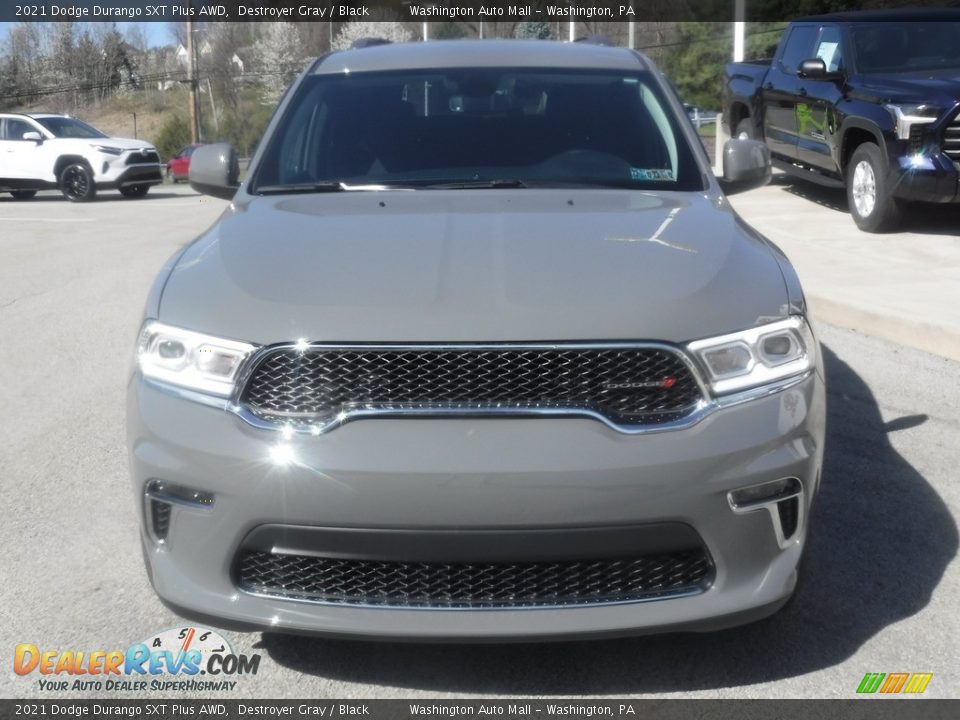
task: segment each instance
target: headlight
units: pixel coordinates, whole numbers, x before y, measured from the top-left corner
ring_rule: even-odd
[[[943,111],[941,107],[921,104],[889,104],[884,106],[891,114],[895,120],[897,136],[902,140],[909,139],[912,126],[920,124],[929,124],[935,122]]]
[[[151,320],[144,327],[140,335],[137,351],[137,360],[144,377],[155,379],[186,388],[220,396],[230,396],[234,391],[237,375],[244,360],[255,349],[254,345],[214,337],[165,325]]]
[[[816,346],[814,336],[803,317],[793,316],[786,320],[719,337],[701,340],[691,343],[687,347],[700,361],[707,372],[713,394],[721,395],[775,382],[805,373],[813,368],[816,361]]]
[[[125,151],[121,148],[113,147],[111,146],[95,145],[95,149],[104,154],[119,156]]]

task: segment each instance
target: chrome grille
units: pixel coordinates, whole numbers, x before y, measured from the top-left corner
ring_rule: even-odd
[[[580,605],[645,600],[700,592],[708,588],[712,575],[712,564],[703,548],[624,559],[599,559],[567,561],[490,563],[407,562],[341,559],[251,551],[242,552],[237,565],[237,584],[247,592],[325,603],[401,607],[484,608],[550,605]]]
[[[943,151],[949,157],[956,163],[960,163],[960,115],[957,115],[946,129],[944,134]]]
[[[607,347],[555,346],[376,347],[310,346],[303,350],[287,347],[271,349],[256,363],[241,393],[241,403],[262,420],[305,424],[331,422],[352,411],[379,412],[437,412],[453,414],[474,411],[507,413],[544,410],[595,413],[618,425],[644,425],[671,422],[692,413],[703,396],[690,368],[677,352],[665,347],[611,346]]]

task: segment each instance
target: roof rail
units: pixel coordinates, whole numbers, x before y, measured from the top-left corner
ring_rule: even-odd
[[[357,49],[382,45],[391,44],[391,41],[383,38],[371,37],[364,37],[356,40],[351,44],[351,48]]]
[[[587,35],[575,39],[574,42],[591,44],[603,46],[614,46],[614,44],[608,36],[602,35]]]

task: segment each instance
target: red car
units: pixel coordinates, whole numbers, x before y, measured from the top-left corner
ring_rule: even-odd
[[[196,144],[192,144],[185,147],[181,150],[168,161],[167,168],[167,178],[175,183],[188,180],[189,173],[190,159],[194,151],[202,145]]]

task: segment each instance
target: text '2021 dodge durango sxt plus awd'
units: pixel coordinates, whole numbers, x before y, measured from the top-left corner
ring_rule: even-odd
[[[723,190],[761,185],[770,178],[769,152],[755,140],[731,140],[724,149],[724,177],[718,180],[670,85],[647,59],[630,50],[583,43],[454,41],[368,46],[329,54],[312,63],[285,94],[241,184],[232,148],[217,144],[197,149],[189,172],[194,188],[233,201],[215,224],[167,263],[148,298],[128,401],[129,446],[148,574],[160,598],[179,613],[224,627],[376,638],[471,640],[568,637],[721,628],[774,613],[793,593],[823,456],[825,397],[821,361],[796,274],[784,255],[732,212]]]

